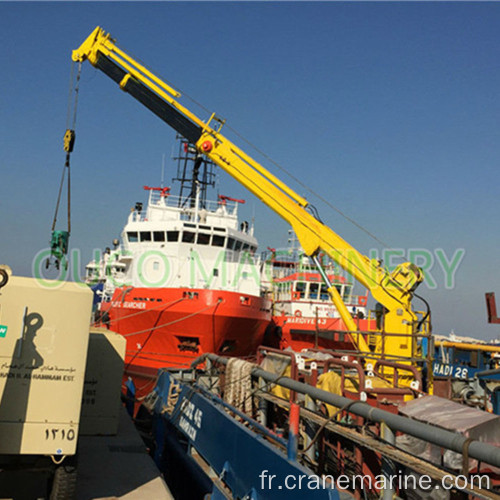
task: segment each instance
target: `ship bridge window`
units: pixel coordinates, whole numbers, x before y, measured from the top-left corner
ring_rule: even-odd
[[[234,250],[235,241],[234,238],[229,237],[227,243],[227,249],[232,250]]]
[[[320,295],[320,299],[323,300],[329,300],[329,296],[326,285],[321,285]]]
[[[247,251],[249,249],[250,245],[247,243],[243,243],[242,250],[243,251]]]
[[[179,231],[167,231],[167,241],[170,242],[177,242],[179,238]]]
[[[140,232],[140,241],[143,242],[148,242],[152,241],[152,239],[151,232]]]
[[[211,227],[209,226],[203,225],[199,225],[199,229],[207,230],[211,230]]]
[[[316,300],[318,299],[319,283],[309,283],[308,298],[311,300]]]
[[[225,237],[223,236],[214,234],[212,237],[212,246],[223,247],[224,247],[225,239]]]
[[[156,242],[164,242],[165,240],[165,232],[163,231],[154,231],[153,234],[153,240]]]
[[[214,227],[213,230],[216,231],[224,232],[227,230],[224,228],[218,227]]]
[[[127,232],[127,236],[129,243],[134,243],[138,242],[138,233],[136,232]]]
[[[196,225],[191,223],[184,223],[184,227],[195,228],[196,228]]]
[[[194,243],[195,241],[195,233],[186,231],[184,231],[182,235],[182,242],[187,243]]]
[[[299,295],[300,299],[303,299],[305,296],[306,287],[307,283],[305,282],[300,282],[300,281],[295,283],[295,293],[296,291]]]
[[[206,245],[208,245],[210,241],[210,235],[205,233],[199,233],[197,237],[197,244]]]
[[[235,243],[234,249],[235,251],[239,251],[241,249],[242,245],[242,241],[238,240],[236,240]]]

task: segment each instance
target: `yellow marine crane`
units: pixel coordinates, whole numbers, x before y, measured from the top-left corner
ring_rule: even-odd
[[[291,189],[222,134],[221,130],[225,122],[212,114],[207,121],[203,121],[179,102],[182,95],[120,49],[108,33],[98,26],[72,55],[73,61],[81,63],[87,60],[117,83],[121,89],[134,97],[193,144],[197,149],[243,185],[291,225],[305,253],[312,258],[328,287],[328,291],[347,328],[361,353],[372,354],[363,336],[353,334],[357,329],[356,324],[336,288],[330,282],[318,259],[319,251],[327,254],[371,292],[373,297],[380,305],[379,335],[375,344],[374,354],[387,359],[414,364],[420,355],[418,350],[417,339],[423,335],[431,335],[424,325],[430,314],[418,313],[412,309],[411,303],[415,290],[424,278],[422,270],[410,262],[400,264],[391,272],[385,269],[378,260],[368,258],[360,253],[308,210],[309,202]]]

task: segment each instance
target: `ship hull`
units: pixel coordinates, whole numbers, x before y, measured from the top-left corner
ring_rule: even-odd
[[[285,315],[273,316],[272,325],[274,326],[275,336],[278,340],[279,345],[277,347],[284,349],[290,348],[297,352],[307,349],[316,348],[331,350],[355,350],[356,348],[353,343],[345,325],[341,318],[322,318],[308,317]],[[356,319],[357,325],[359,331],[369,331],[369,319]],[[372,330],[374,326],[374,321],[370,321]]]
[[[268,300],[259,297],[233,292],[203,289],[175,288],[116,288],[111,301],[101,304],[101,322],[111,330],[124,336],[127,341],[125,365],[125,376],[131,376],[138,388],[154,382],[159,368],[188,368],[193,360],[204,353],[211,352],[230,356],[245,357],[254,355],[263,338],[271,319],[271,306]]]

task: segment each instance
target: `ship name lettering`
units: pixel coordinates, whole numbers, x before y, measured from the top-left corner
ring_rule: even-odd
[[[197,431],[191,424],[184,416],[181,416],[179,423],[179,427],[186,433],[189,438],[193,441],[196,439]]]
[[[195,407],[194,404],[186,399],[185,398],[182,402],[181,407],[181,411],[185,416],[187,419],[192,420],[193,418],[194,411]]]
[[[144,302],[124,302],[123,305],[123,307],[127,308],[140,309],[145,309],[146,307],[146,303]]]
[[[294,323],[308,325],[315,325],[316,323],[316,319],[314,318],[293,317],[289,317],[287,320],[288,323]],[[317,322],[319,326],[320,325],[326,325],[327,321],[323,318],[318,318]]]
[[[194,403],[186,399],[184,399],[181,404],[180,410],[182,414],[182,418],[187,421],[185,422],[194,428],[195,427],[199,429],[201,426],[203,416],[203,412],[198,408],[194,405]]]
[[[448,365],[440,363],[435,363],[433,369],[433,374],[443,376],[452,376],[455,378],[464,378],[464,379],[468,378],[468,369],[467,367]]]

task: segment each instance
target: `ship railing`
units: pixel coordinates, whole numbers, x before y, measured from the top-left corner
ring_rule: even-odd
[[[330,296],[327,294],[321,294],[319,298],[301,297],[291,298],[291,292],[278,290],[274,286],[273,293],[273,297],[276,302],[295,304],[293,303],[307,304],[313,306],[329,306],[333,309],[335,307],[332,302]],[[365,309],[366,305],[360,304],[359,297],[363,298],[366,296],[350,295],[345,295],[342,299],[345,304],[348,308],[357,308],[353,313],[359,312],[359,319],[364,319],[364,312],[358,311],[359,308]]]
[[[333,371],[339,373],[341,395],[354,399],[366,400],[374,406],[378,406],[379,398],[383,396],[389,397],[394,403],[403,401],[408,397],[412,399],[423,394],[421,374],[417,368],[400,362],[386,360],[375,357],[368,359],[366,355],[360,359],[362,353],[351,351],[330,351],[325,349],[311,348],[298,353],[293,351],[285,351],[268,347],[260,346],[257,353],[257,363],[261,366],[265,359],[286,360],[290,368],[288,376],[292,379],[316,386],[320,375]],[[289,402],[297,402],[295,393],[291,391],[289,395]],[[406,382],[409,376],[415,382],[409,386]],[[372,385],[375,378],[382,382],[377,386]],[[347,379],[356,382],[348,388]],[[365,359],[365,365],[361,362]]]
[[[367,316],[366,331],[359,330],[343,333],[349,333],[354,342],[359,343],[359,337],[363,336],[372,352],[360,354],[363,359],[385,360],[399,363],[409,366],[417,366],[423,369],[426,367],[427,377],[426,384],[430,389],[433,384],[432,366],[433,360],[433,341],[431,333],[431,323],[430,314],[422,311],[416,311],[417,320],[414,326],[414,332],[389,332],[385,330],[384,317],[380,312],[369,310]],[[403,343],[410,342],[411,346],[411,356],[403,357],[394,354],[387,349],[388,341],[391,338],[400,338]],[[359,329],[360,323],[360,319],[358,315],[354,315],[355,320]],[[385,370],[386,375],[392,370]]]
[[[343,474],[352,478],[348,491],[354,494],[362,488],[367,498],[395,498],[411,490],[418,496],[421,491],[428,491],[417,478],[426,474],[433,490],[445,484],[447,488],[454,480],[463,498],[467,494],[474,498],[498,498],[492,491],[497,483],[494,467],[500,467],[500,450],[493,445],[452,430],[434,425],[429,421],[419,422],[398,413],[402,395],[412,389],[406,388],[382,391],[365,399],[360,394],[344,395],[330,389],[315,387],[311,376],[315,370],[333,370],[348,377],[353,373],[358,375],[369,392],[372,388],[366,386],[368,375],[363,373],[362,365],[350,360],[341,359],[334,352],[328,360],[304,360],[307,354],[285,352],[267,348],[260,348],[261,360],[270,357],[279,357],[284,363],[276,370],[254,365],[251,369],[251,385],[237,373],[227,371],[228,359],[212,354],[205,355],[194,362],[192,367],[206,361],[206,371],[197,381],[205,387],[208,382],[212,391],[225,399],[228,388],[233,392],[235,382],[245,384],[253,402],[251,411],[246,414],[248,419],[254,419],[247,426],[257,423],[273,433],[267,437],[279,446],[284,445],[272,436],[288,436],[287,448],[289,459],[305,463],[321,476],[331,478]],[[226,409],[236,417],[241,417],[240,413],[227,402]],[[461,455],[462,460],[450,460],[448,449]],[[287,362],[288,369],[285,373],[282,366]],[[409,366],[400,366],[401,371],[408,370]],[[218,385],[211,377],[220,377]],[[386,475],[387,481],[379,481],[382,475]],[[382,361],[380,365],[397,365]],[[290,393],[297,395],[296,400],[289,397]],[[485,473],[492,481],[484,481]],[[392,478],[402,480],[393,483]],[[165,406],[158,405],[162,412]]]
[[[149,196],[149,206],[156,208],[176,208],[187,213],[191,213],[195,211],[196,207],[191,207],[191,200],[186,198],[175,195],[165,195],[158,191],[151,190]],[[199,202],[198,213],[205,210],[211,214],[230,217],[237,217],[238,203],[233,201],[227,200],[218,201],[210,200]]]

